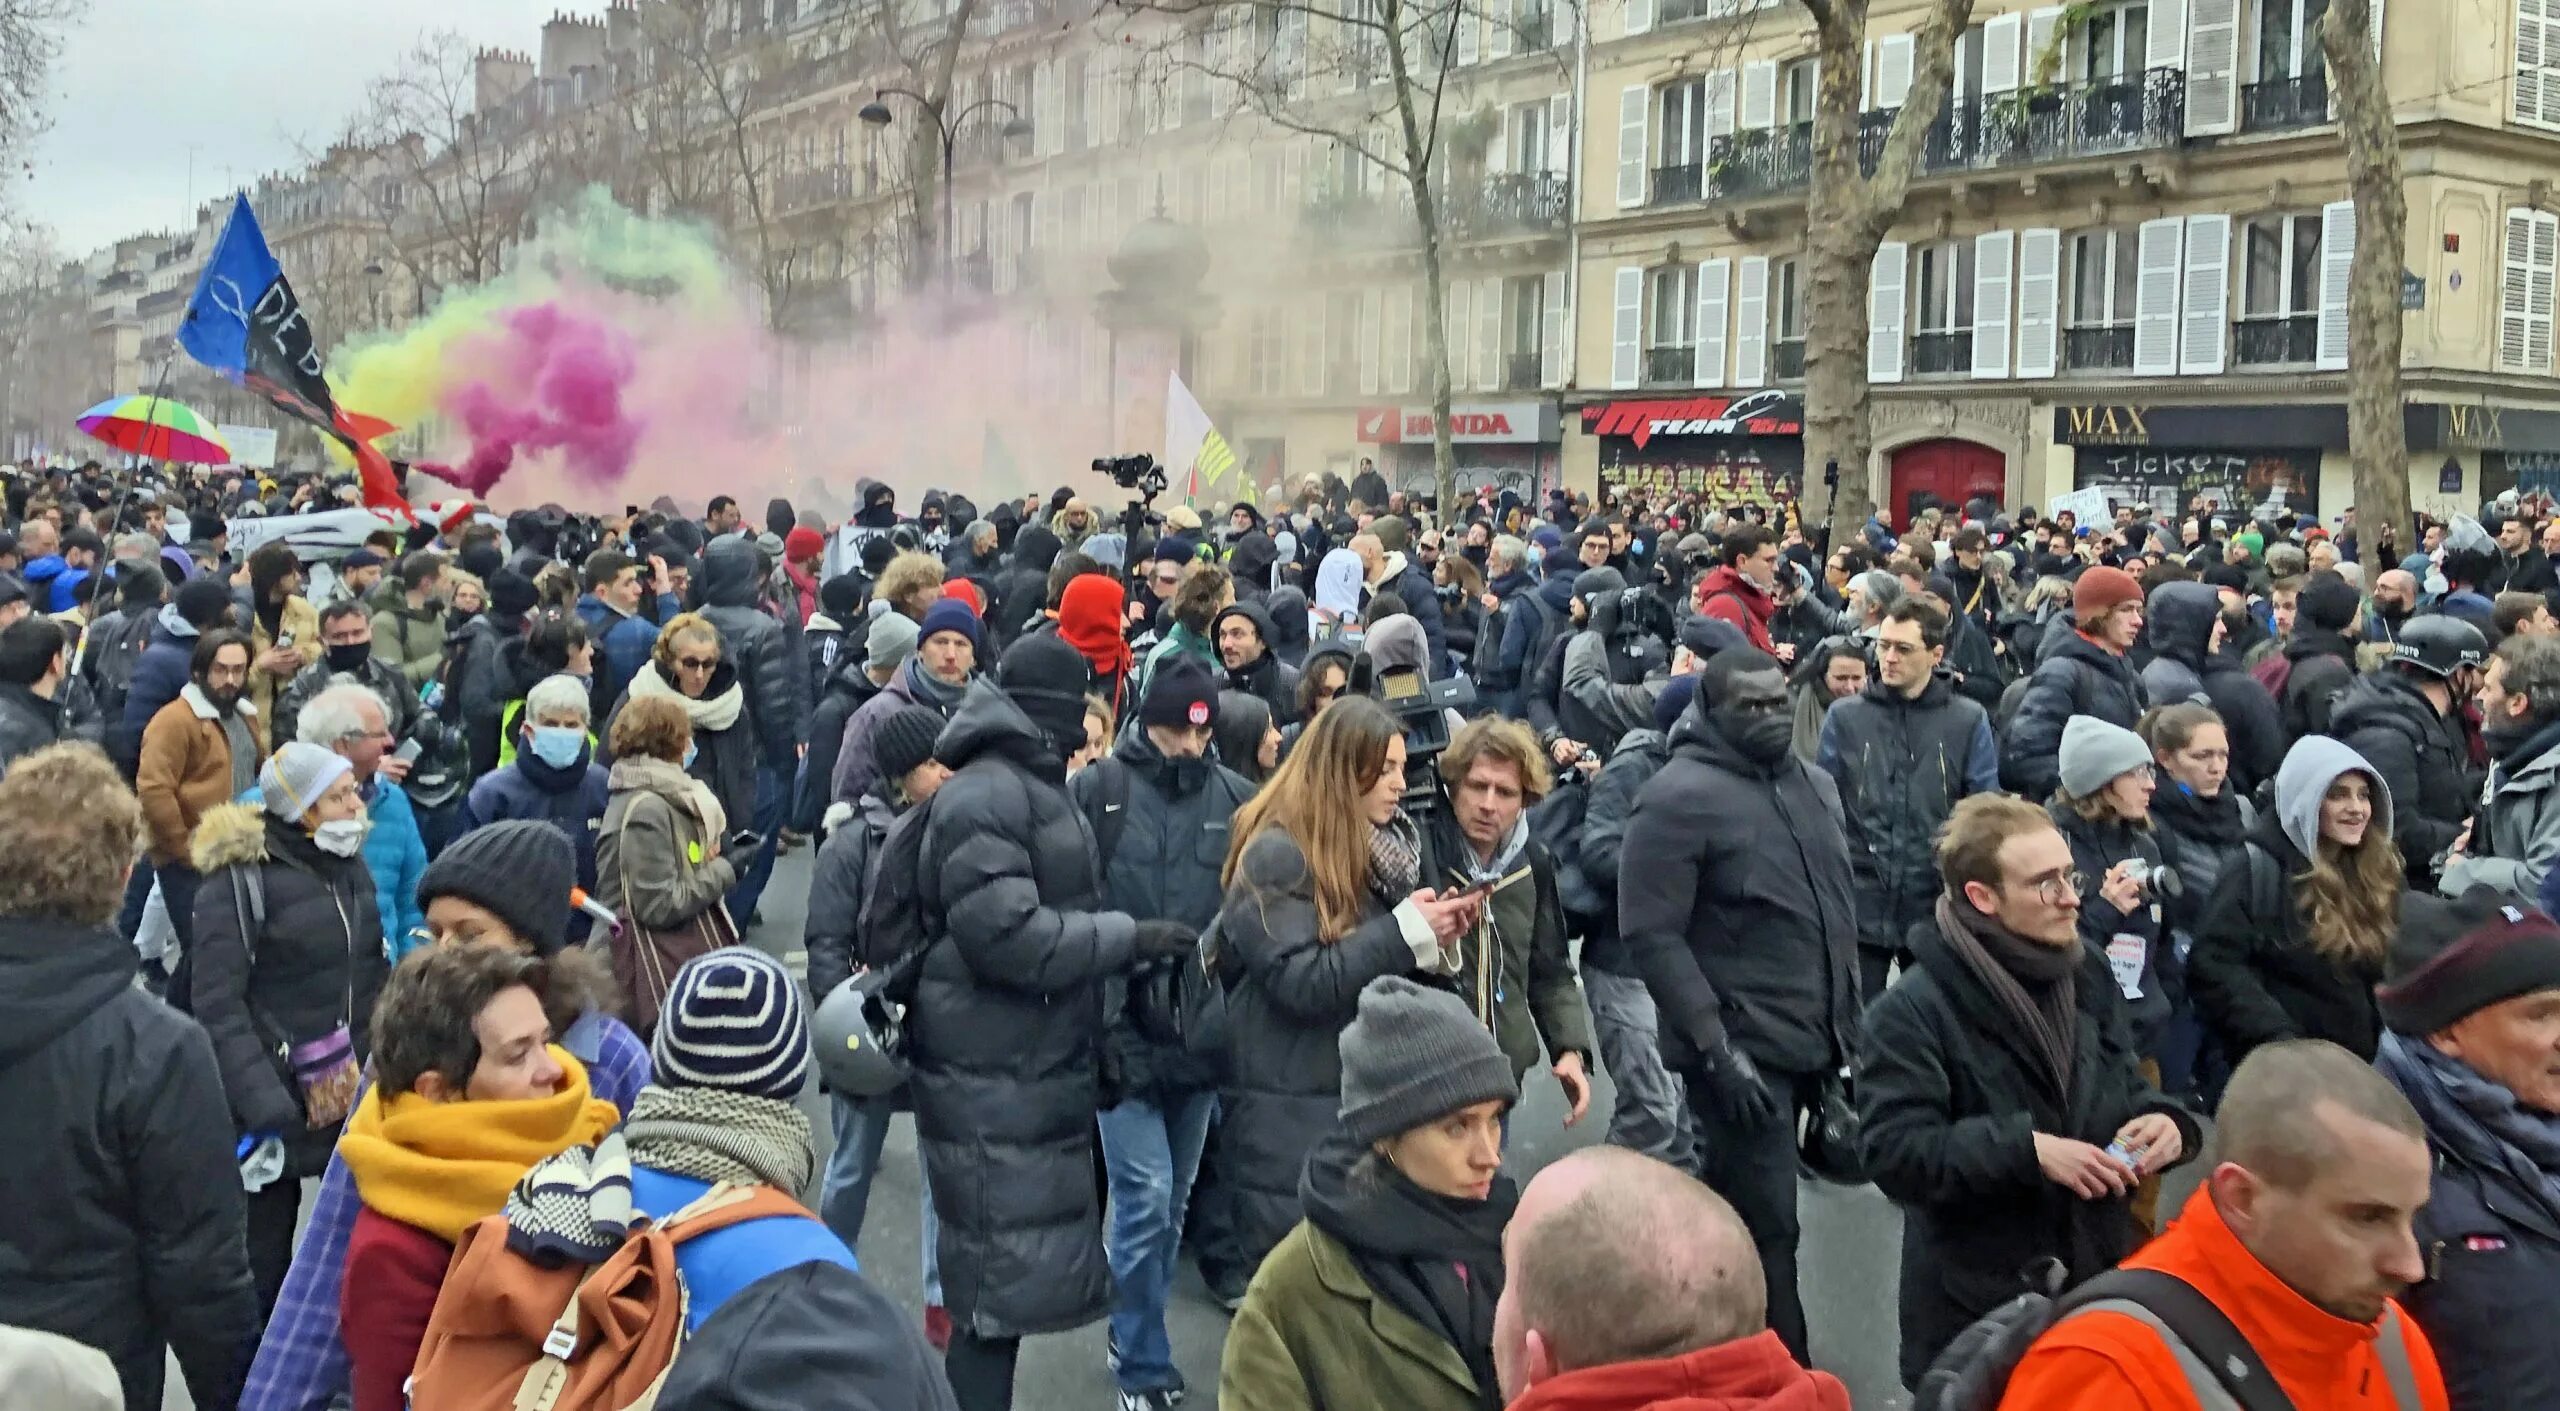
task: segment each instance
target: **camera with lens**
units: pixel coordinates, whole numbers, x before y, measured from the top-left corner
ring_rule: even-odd
[[[1407,785],[1402,801],[1408,809],[1419,810],[1433,805],[1440,794],[1435,760],[1452,740],[1448,713],[1455,710],[1462,718],[1475,703],[1474,687],[1462,677],[1434,681],[1419,670],[1397,669],[1368,674],[1370,665],[1364,658],[1355,668],[1351,689],[1374,697],[1397,717],[1407,748]]]
[[[2183,879],[2175,867],[2166,863],[2154,864],[2139,856],[2124,860],[2123,867],[2124,873],[2148,894],[2160,899],[2177,899],[2183,895]]]
[[[1109,475],[1120,488],[1137,492],[1145,499],[1151,499],[1166,488],[1168,482],[1164,470],[1152,456],[1144,453],[1123,456],[1096,458],[1090,464],[1095,472]]]

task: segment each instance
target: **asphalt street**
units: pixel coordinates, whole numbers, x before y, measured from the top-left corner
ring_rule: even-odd
[[[1873,1187],[1845,1188],[1807,1181],[1798,1194],[1803,1233],[1798,1271],[1816,1364],[1844,1379],[1860,1411],[1897,1411],[1909,1403],[1896,1378],[1896,1308],[1900,1215]],[[902,1116],[890,1132],[858,1254],[868,1275],[919,1319],[923,1308],[918,1210],[921,1179],[911,1120]],[[1104,1363],[1104,1327],[1098,1323],[1074,1333],[1033,1339],[1023,1348],[1017,1385],[1018,1411],[1110,1411],[1115,1389]],[[1601,1075],[1588,1117],[1568,1129],[1560,1089],[1543,1069],[1534,1069],[1512,1130],[1511,1172],[1521,1182],[1566,1152],[1600,1140],[1610,1099],[1606,1075]],[[1176,1356],[1193,1389],[1187,1407],[1214,1408],[1219,1356],[1227,1320],[1186,1260],[1167,1320]],[[812,849],[779,859],[762,908],[765,921],[748,939],[805,974],[802,940]],[[819,1138],[821,1169],[828,1149],[829,1110],[813,1082],[803,1099]],[[2164,1210],[2191,1189],[2200,1161],[2179,1174]],[[167,1407],[179,1411],[190,1406],[173,1363]]]

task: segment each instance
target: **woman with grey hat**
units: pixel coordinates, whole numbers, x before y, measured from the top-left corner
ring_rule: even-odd
[[[1510,1061],[1459,999],[1397,975],[1373,980],[1359,995],[1357,1016],[1338,1038],[1342,1078],[1338,1128],[1308,1157],[1301,1185],[1306,1216],[1274,1249],[1254,1277],[1224,1345],[1219,1398],[1222,1405],[1259,1408],[1343,1406],[1397,1407],[1402,1411],[1492,1411],[1502,1405],[1491,1352],[1494,1309],[1502,1289],[1501,1233],[1518,1201],[1517,1187],[1500,1173],[1504,1121],[1519,1093]]]

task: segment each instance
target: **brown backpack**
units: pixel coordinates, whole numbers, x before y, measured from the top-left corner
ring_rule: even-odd
[[[624,1411],[651,1406],[685,1336],[687,1296],[678,1273],[675,1249],[692,1237],[758,1218],[809,1213],[787,1194],[769,1187],[720,1184],[664,1220],[638,1222],[616,1252],[597,1265],[546,1268],[509,1247],[506,1216],[485,1217],[463,1233],[430,1318],[409,1387],[410,1405],[441,1411]]]

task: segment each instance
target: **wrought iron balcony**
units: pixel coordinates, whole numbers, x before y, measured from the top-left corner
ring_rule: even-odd
[[[794,213],[816,209],[850,199],[854,192],[852,169],[848,164],[827,164],[788,172],[779,181],[775,199],[776,210],[785,213]]]
[[[2235,364],[2247,366],[2308,365],[2315,361],[2319,320],[2317,314],[2272,317],[2244,318],[2233,322]]]
[[[1648,385],[1691,385],[1695,379],[1695,348],[1687,345],[1646,348],[1644,358],[1644,382]]]
[[[1972,366],[1973,332],[1968,329],[1920,332],[1912,338],[1912,370],[1915,375],[1970,373]]]
[[[1806,374],[1806,342],[1802,339],[1780,339],[1771,345],[1771,377],[1779,382],[1801,380]]]
[[[2014,165],[2064,161],[2130,151],[2174,147],[2183,139],[2186,74],[2180,69],[2163,67],[2111,79],[2036,88],[1950,105],[1924,139],[1921,167],[1928,172],[1990,169]],[[1861,164],[1871,170],[1883,147],[1882,136],[1868,129]]]
[[[1707,167],[1717,199],[1742,199],[1801,189],[1808,181],[1812,150],[1812,124],[1804,123],[1781,128],[1749,130],[1715,138],[1710,144]]]
[[[2134,363],[2135,330],[2131,324],[2116,326],[2095,326],[2071,328],[2064,331],[2063,366],[2070,370],[2129,370]]]
[[[1692,202],[1701,199],[1704,189],[1703,180],[1704,168],[1698,163],[1686,163],[1652,168],[1649,205],[1660,206]]]
[[[1569,182],[1560,173],[1502,173],[1485,178],[1481,184],[1447,205],[1449,219],[1460,236],[1485,237],[1514,233],[1561,232],[1569,217]]]
[[[2242,131],[2257,132],[2290,130],[2326,124],[2331,118],[2325,69],[2318,68],[2297,77],[2263,81],[2242,86],[2240,124]]]
[[[1506,355],[1504,366],[1503,391],[1526,391],[1538,389],[1542,384],[1542,360],[1539,352],[1512,352]]]

